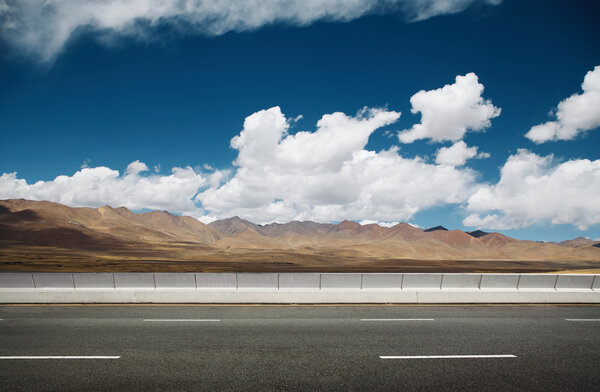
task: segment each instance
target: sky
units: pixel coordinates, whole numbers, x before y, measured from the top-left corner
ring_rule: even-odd
[[[577,237],[600,238],[600,26],[597,22],[600,6],[596,1],[454,0],[310,0],[220,1],[138,0],[125,3],[115,0],[48,0],[42,8],[36,0],[0,0],[0,199],[19,198],[56,201],[71,206],[124,206],[136,211],[158,209],[195,217],[205,222],[237,215],[257,223],[305,220],[336,222],[346,219],[389,226],[402,221],[424,228],[439,225],[452,229],[497,231],[520,239],[555,241]]]

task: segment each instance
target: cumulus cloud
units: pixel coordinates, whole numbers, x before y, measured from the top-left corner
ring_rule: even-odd
[[[395,221],[386,221],[370,220],[366,219],[368,220],[363,220],[358,223],[361,225],[363,225],[376,224],[380,226],[390,228],[400,223],[401,222]]]
[[[401,143],[410,143],[420,139],[430,139],[435,142],[450,141],[457,141],[462,139],[468,130],[481,131],[491,125],[491,119],[499,116],[501,109],[494,106],[490,100],[483,99],[482,95],[484,87],[478,80],[477,74],[469,73],[463,76],[456,76],[455,83],[446,85],[440,89],[426,91],[422,90],[412,96],[410,100],[412,107],[411,112],[415,114],[421,112],[421,122],[415,125],[410,129],[399,132],[398,136]]]
[[[216,170],[207,165],[205,170],[175,167],[169,175],[152,172],[146,164],[137,160],[130,163],[123,173],[108,167],[83,167],[72,175],[60,175],[53,180],[30,183],[13,173],[4,173],[0,178],[0,199],[17,198],[54,201],[71,206],[99,207],[106,204],[134,209],[164,209],[192,216],[206,223],[214,220],[238,215],[259,223],[296,220],[334,221],[349,219],[360,221],[373,220],[385,226],[410,219],[419,211],[433,206],[466,201],[474,188],[476,174],[468,168],[460,169],[450,165],[430,164],[420,157],[406,158],[400,155],[398,147],[376,152],[365,149],[371,135],[378,129],[394,123],[401,113],[390,110],[366,108],[351,116],[341,113],[325,114],[317,123],[316,130],[289,133],[290,122],[277,106],[248,116],[240,133],[231,140],[231,146],[238,151],[233,170]]]
[[[71,176],[61,175],[50,181],[40,181],[29,185],[26,180],[17,178],[16,173],[5,173],[0,176],[0,199],[19,198],[54,201],[71,206],[77,206],[98,207],[103,205],[122,206],[135,210],[147,208],[152,209],[164,209],[175,212],[192,212],[197,209],[193,200],[199,189],[207,184],[207,179],[203,174],[199,174],[189,167],[182,168],[178,167],[173,168],[170,175],[141,175],[148,170],[147,165],[137,160],[128,165],[123,176],[118,171],[103,166],[91,168],[83,168]]]
[[[600,66],[596,66],[592,71],[588,71],[581,86],[583,93],[579,94],[574,94],[559,103],[556,112],[557,121],[551,121],[534,126],[527,132],[525,136],[536,143],[559,140],[572,140],[582,133],[600,127]]]
[[[473,158],[483,159],[491,157],[489,153],[483,152],[477,153],[478,148],[475,146],[469,148],[463,140],[455,143],[449,147],[443,147],[438,150],[436,154],[436,163],[444,165],[457,166],[461,166],[465,164],[467,160]]]
[[[600,160],[576,159],[557,164],[552,156],[540,156],[521,148],[516,154],[509,157],[501,170],[501,178],[497,184],[481,186],[468,200],[467,209],[475,213],[464,219],[463,224],[467,226],[494,229],[508,229],[525,227],[536,224],[548,223],[555,224],[572,224],[585,231],[590,225],[600,224]]]
[[[364,109],[355,116],[338,113],[324,115],[318,122],[315,132],[299,132],[292,135],[288,134],[288,122],[278,106],[257,112],[246,118],[243,130],[230,143],[238,152],[236,173],[220,186],[209,188],[199,194],[197,199],[207,211],[220,218],[236,215],[242,216],[259,223],[275,221],[303,220],[336,221],[347,219],[359,220],[396,221],[406,220],[422,209],[446,203],[459,203],[466,200],[472,188],[475,175],[468,169],[459,170],[451,166],[429,164],[419,157],[408,159],[401,156],[396,148],[377,152],[365,150],[370,135],[376,130],[397,121],[401,113],[379,109]]]
[[[19,50],[38,56],[43,61],[51,61],[73,37],[82,32],[93,32],[104,38],[126,36],[144,39],[155,35],[159,25],[171,27],[181,34],[205,34],[211,36],[221,35],[229,31],[245,31],[257,29],[269,24],[282,23],[297,26],[304,26],[320,20],[346,22],[373,13],[402,11],[411,20],[415,21],[427,19],[437,15],[458,13],[474,3],[496,5],[502,0],[284,0],[221,0],[217,1],[203,0],[48,0],[42,2],[38,0],[0,0],[0,31],[3,38]]]

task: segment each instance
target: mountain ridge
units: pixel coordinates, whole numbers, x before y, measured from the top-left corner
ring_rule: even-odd
[[[345,220],[336,224],[307,221],[296,221],[258,225],[237,216],[212,222],[207,225],[192,217],[176,215],[165,211],[135,213],[124,207],[74,208],[50,201],[0,200],[0,268],[23,259],[52,259],[52,254],[59,253],[68,260],[75,259],[74,254],[84,260],[104,260],[108,258],[119,260],[186,260],[195,261],[217,260],[214,268],[224,268],[243,259],[251,259],[272,265],[301,263],[307,268],[318,260],[327,260],[333,264],[342,262],[360,265],[367,263],[373,268],[393,260],[452,260],[458,263],[468,260],[480,260],[495,264],[501,260],[522,260],[568,264],[594,262],[600,262],[600,249],[595,243],[577,247],[518,240],[499,233],[472,232],[439,229],[428,231],[403,223],[388,227],[372,224],[362,225],[353,221]],[[275,260],[264,255],[276,253]]]

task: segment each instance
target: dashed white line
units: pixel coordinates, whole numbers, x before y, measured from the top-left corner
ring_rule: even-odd
[[[144,319],[145,322],[219,322],[222,320],[218,319]]]
[[[120,359],[122,356],[0,356],[0,360],[50,360],[67,359],[71,360],[78,359]]]
[[[394,319],[359,319],[362,321],[433,321],[436,319],[420,318],[398,318]]]
[[[600,321],[600,319],[564,319],[567,321],[584,322],[596,322]]]
[[[457,359],[480,358],[517,358],[517,355],[507,354],[501,355],[438,355],[416,356],[378,356],[382,359]]]

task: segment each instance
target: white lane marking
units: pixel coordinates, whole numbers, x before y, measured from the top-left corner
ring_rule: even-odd
[[[23,359],[30,360],[28,359],[36,360],[40,360],[63,359],[120,359],[122,356],[0,356],[0,360],[18,360]]]
[[[145,322],[219,322],[222,320],[218,319],[144,319]]]
[[[436,319],[418,318],[414,318],[410,319],[406,318],[398,318],[396,319],[359,319],[362,321],[433,321]]]
[[[564,319],[567,321],[585,322],[587,321],[596,322],[600,321],[600,319]]]
[[[476,358],[517,358],[517,355],[506,354],[508,355],[440,355],[418,356],[378,356],[382,359],[453,359]]]

